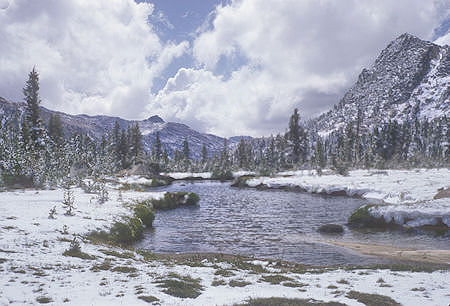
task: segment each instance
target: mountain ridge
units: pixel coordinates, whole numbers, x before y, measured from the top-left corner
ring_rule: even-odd
[[[350,121],[355,121],[358,113],[362,116],[362,130],[389,120],[407,121],[412,118],[427,119],[450,115],[450,47],[437,45],[431,42],[425,41],[407,33],[404,33],[388,44],[379,55],[371,67],[362,69],[355,83],[329,111],[320,115],[309,122],[309,127],[323,136],[343,127]],[[164,148],[171,157],[176,150],[182,150],[184,140],[188,139],[192,158],[200,160],[203,143],[206,147],[209,156],[217,155],[222,151],[225,138],[211,134],[201,133],[182,123],[166,122],[160,117],[155,115],[143,120],[128,120],[118,117],[102,115],[71,115],[41,107],[41,117],[47,124],[51,114],[60,114],[65,136],[77,133],[86,133],[98,140],[113,129],[115,122],[118,122],[121,128],[127,128],[130,124],[138,123],[142,132],[144,149],[150,153],[158,131]],[[25,102],[10,102],[0,97],[0,116],[13,118],[22,116],[25,108]],[[243,138],[247,140],[256,139],[248,136],[234,136],[226,139],[231,149]]]

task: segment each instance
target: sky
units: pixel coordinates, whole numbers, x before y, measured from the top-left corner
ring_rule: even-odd
[[[40,74],[40,96],[44,107],[73,114],[110,115],[130,119],[143,119],[157,114],[167,121],[182,122],[200,131],[225,136],[241,135],[264,136],[284,131],[293,108],[298,108],[303,119],[312,118],[331,108],[353,84],[363,67],[370,67],[380,52],[391,41],[405,32],[442,45],[450,43],[450,0],[171,0],[150,0],[146,1],[120,0],[0,0],[0,96],[13,101],[23,101],[22,90],[30,70],[35,66]]]

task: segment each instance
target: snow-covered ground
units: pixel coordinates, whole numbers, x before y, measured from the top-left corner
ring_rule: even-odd
[[[195,172],[197,173],[189,172],[173,172],[169,173],[162,173],[162,175],[171,177],[174,179],[179,180],[191,178],[196,178],[209,179],[211,178],[211,172]]]
[[[173,178],[177,180],[181,180],[185,179],[194,178],[211,179],[213,173],[209,172],[172,172],[170,173],[162,173],[162,175],[168,176]],[[255,175],[255,172],[249,171],[235,171],[237,172],[233,172],[233,177],[237,177],[245,175]]]
[[[86,259],[63,256],[63,252],[68,249],[74,235],[83,235],[92,230],[107,230],[113,221],[131,213],[123,203],[135,199],[161,197],[163,193],[125,191],[120,194],[124,201],[119,201],[119,192],[109,185],[110,200],[103,204],[98,204],[94,195],[85,193],[80,189],[73,189],[76,207],[74,216],[65,216],[61,203],[64,190],[20,190],[0,193],[0,305],[36,304],[50,297],[53,304],[92,305],[125,305],[146,304],[138,296],[154,296],[164,305],[228,305],[245,300],[250,297],[271,297],[312,298],[325,301],[338,301],[351,305],[361,305],[353,299],[347,298],[346,294],[351,290],[386,295],[405,305],[442,305],[448,302],[450,272],[446,270],[429,273],[421,272],[395,272],[388,270],[372,270],[368,269],[348,271],[340,270],[326,271],[320,274],[300,272],[282,272],[274,264],[267,261],[251,261],[249,267],[260,266],[263,270],[256,273],[225,259],[205,259],[193,266],[181,263],[177,264],[169,259],[149,259],[132,249],[125,250],[107,245],[94,244],[85,239],[80,250],[96,258]],[[203,288],[197,298],[180,298],[164,293],[164,288],[158,287],[158,281],[177,275],[200,279],[200,284]],[[289,278],[280,284],[272,284],[260,278],[269,275],[281,276]],[[246,282],[243,287],[233,287],[229,280],[237,280]],[[49,219],[49,210],[56,206],[55,219]],[[226,270],[229,275],[217,273]]]
[[[439,219],[450,227],[450,199],[433,200],[439,189],[450,187],[450,169],[438,169],[389,170],[383,171],[358,170],[350,171],[349,176],[341,176],[333,174],[328,174],[320,176],[314,171],[296,171],[280,173],[274,177],[259,177],[247,181],[248,186],[255,187],[262,184],[269,188],[287,187],[292,188],[300,188],[310,193],[321,193],[325,194],[344,193],[350,196],[359,196],[366,199],[375,204],[392,204],[371,208],[370,213],[375,217],[385,217],[386,221],[394,220],[399,224],[413,227],[425,225],[436,225]]]

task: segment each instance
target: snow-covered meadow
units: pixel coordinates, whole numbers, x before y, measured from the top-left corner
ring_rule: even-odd
[[[267,188],[299,188],[309,193],[328,194],[344,194],[350,196],[356,196],[364,198],[375,204],[387,204],[371,208],[369,212],[375,217],[379,218],[384,217],[386,221],[394,220],[397,224],[413,227],[428,225],[436,225],[439,220],[450,227],[450,198],[436,200],[432,198],[441,190],[450,187],[450,169],[437,169],[389,170],[378,171],[368,170],[351,170],[348,176],[342,176],[326,173],[320,176],[314,171],[304,171],[282,172],[273,177],[259,177],[247,180],[247,185],[251,187],[263,186]]]
[[[250,298],[263,297],[311,298],[324,301],[337,301],[351,305],[362,305],[346,295],[351,291],[379,294],[389,296],[398,302],[410,305],[415,304],[441,305],[448,300],[449,287],[446,281],[450,276],[449,270],[436,271],[432,273],[365,269],[353,270],[325,270],[318,273],[281,268],[275,262],[252,260],[235,261],[225,257],[208,255],[196,262],[181,262],[162,256],[155,256],[129,248],[125,249],[91,242],[82,236],[93,230],[107,230],[113,221],[130,214],[130,209],[122,203],[135,199],[160,198],[164,193],[124,191],[120,193],[110,185],[108,189],[110,200],[103,204],[97,203],[95,195],[85,193],[80,189],[73,189],[76,209],[74,216],[66,216],[61,203],[64,196],[64,190],[17,190],[0,193],[0,305],[35,304],[49,302],[58,305],[62,304],[83,305],[146,304],[145,300],[154,300],[163,305],[231,305]],[[168,289],[160,284],[168,279],[183,281],[187,277],[200,286],[196,298],[182,298],[166,293]],[[90,260],[62,255],[75,235],[81,238],[81,251],[90,255]],[[49,219],[49,211],[56,206],[55,219]]]

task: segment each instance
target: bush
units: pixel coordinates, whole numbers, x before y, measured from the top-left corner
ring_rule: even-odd
[[[388,225],[385,221],[384,218],[376,218],[371,215],[370,216],[369,210],[370,208],[376,206],[374,205],[370,205],[370,204],[361,207],[355,210],[351,215],[348,220],[348,224],[352,226],[361,227],[385,227]]]
[[[151,205],[150,207],[144,204],[138,204],[134,209],[135,216],[140,219],[143,224],[148,227],[151,227],[153,222],[155,218],[155,215],[153,211]]]
[[[233,174],[231,170],[229,169],[217,168],[213,170],[211,175],[211,179],[224,181],[225,180],[232,180],[233,178]]]
[[[142,238],[143,233],[144,229],[143,223],[136,217],[132,217],[134,218],[130,218],[125,222],[120,222],[118,221],[114,223],[110,230],[110,236],[113,241],[124,244],[128,244],[136,241]]]
[[[193,205],[197,204],[200,199],[198,195],[194,193],[190,192],[191,193],[185,192],[178,192],[172,193],[166,192],[163,199],[155,199],[151,200],[154,209],[158,210],[167,210],[176,208],[180,206],[189,205]]]

